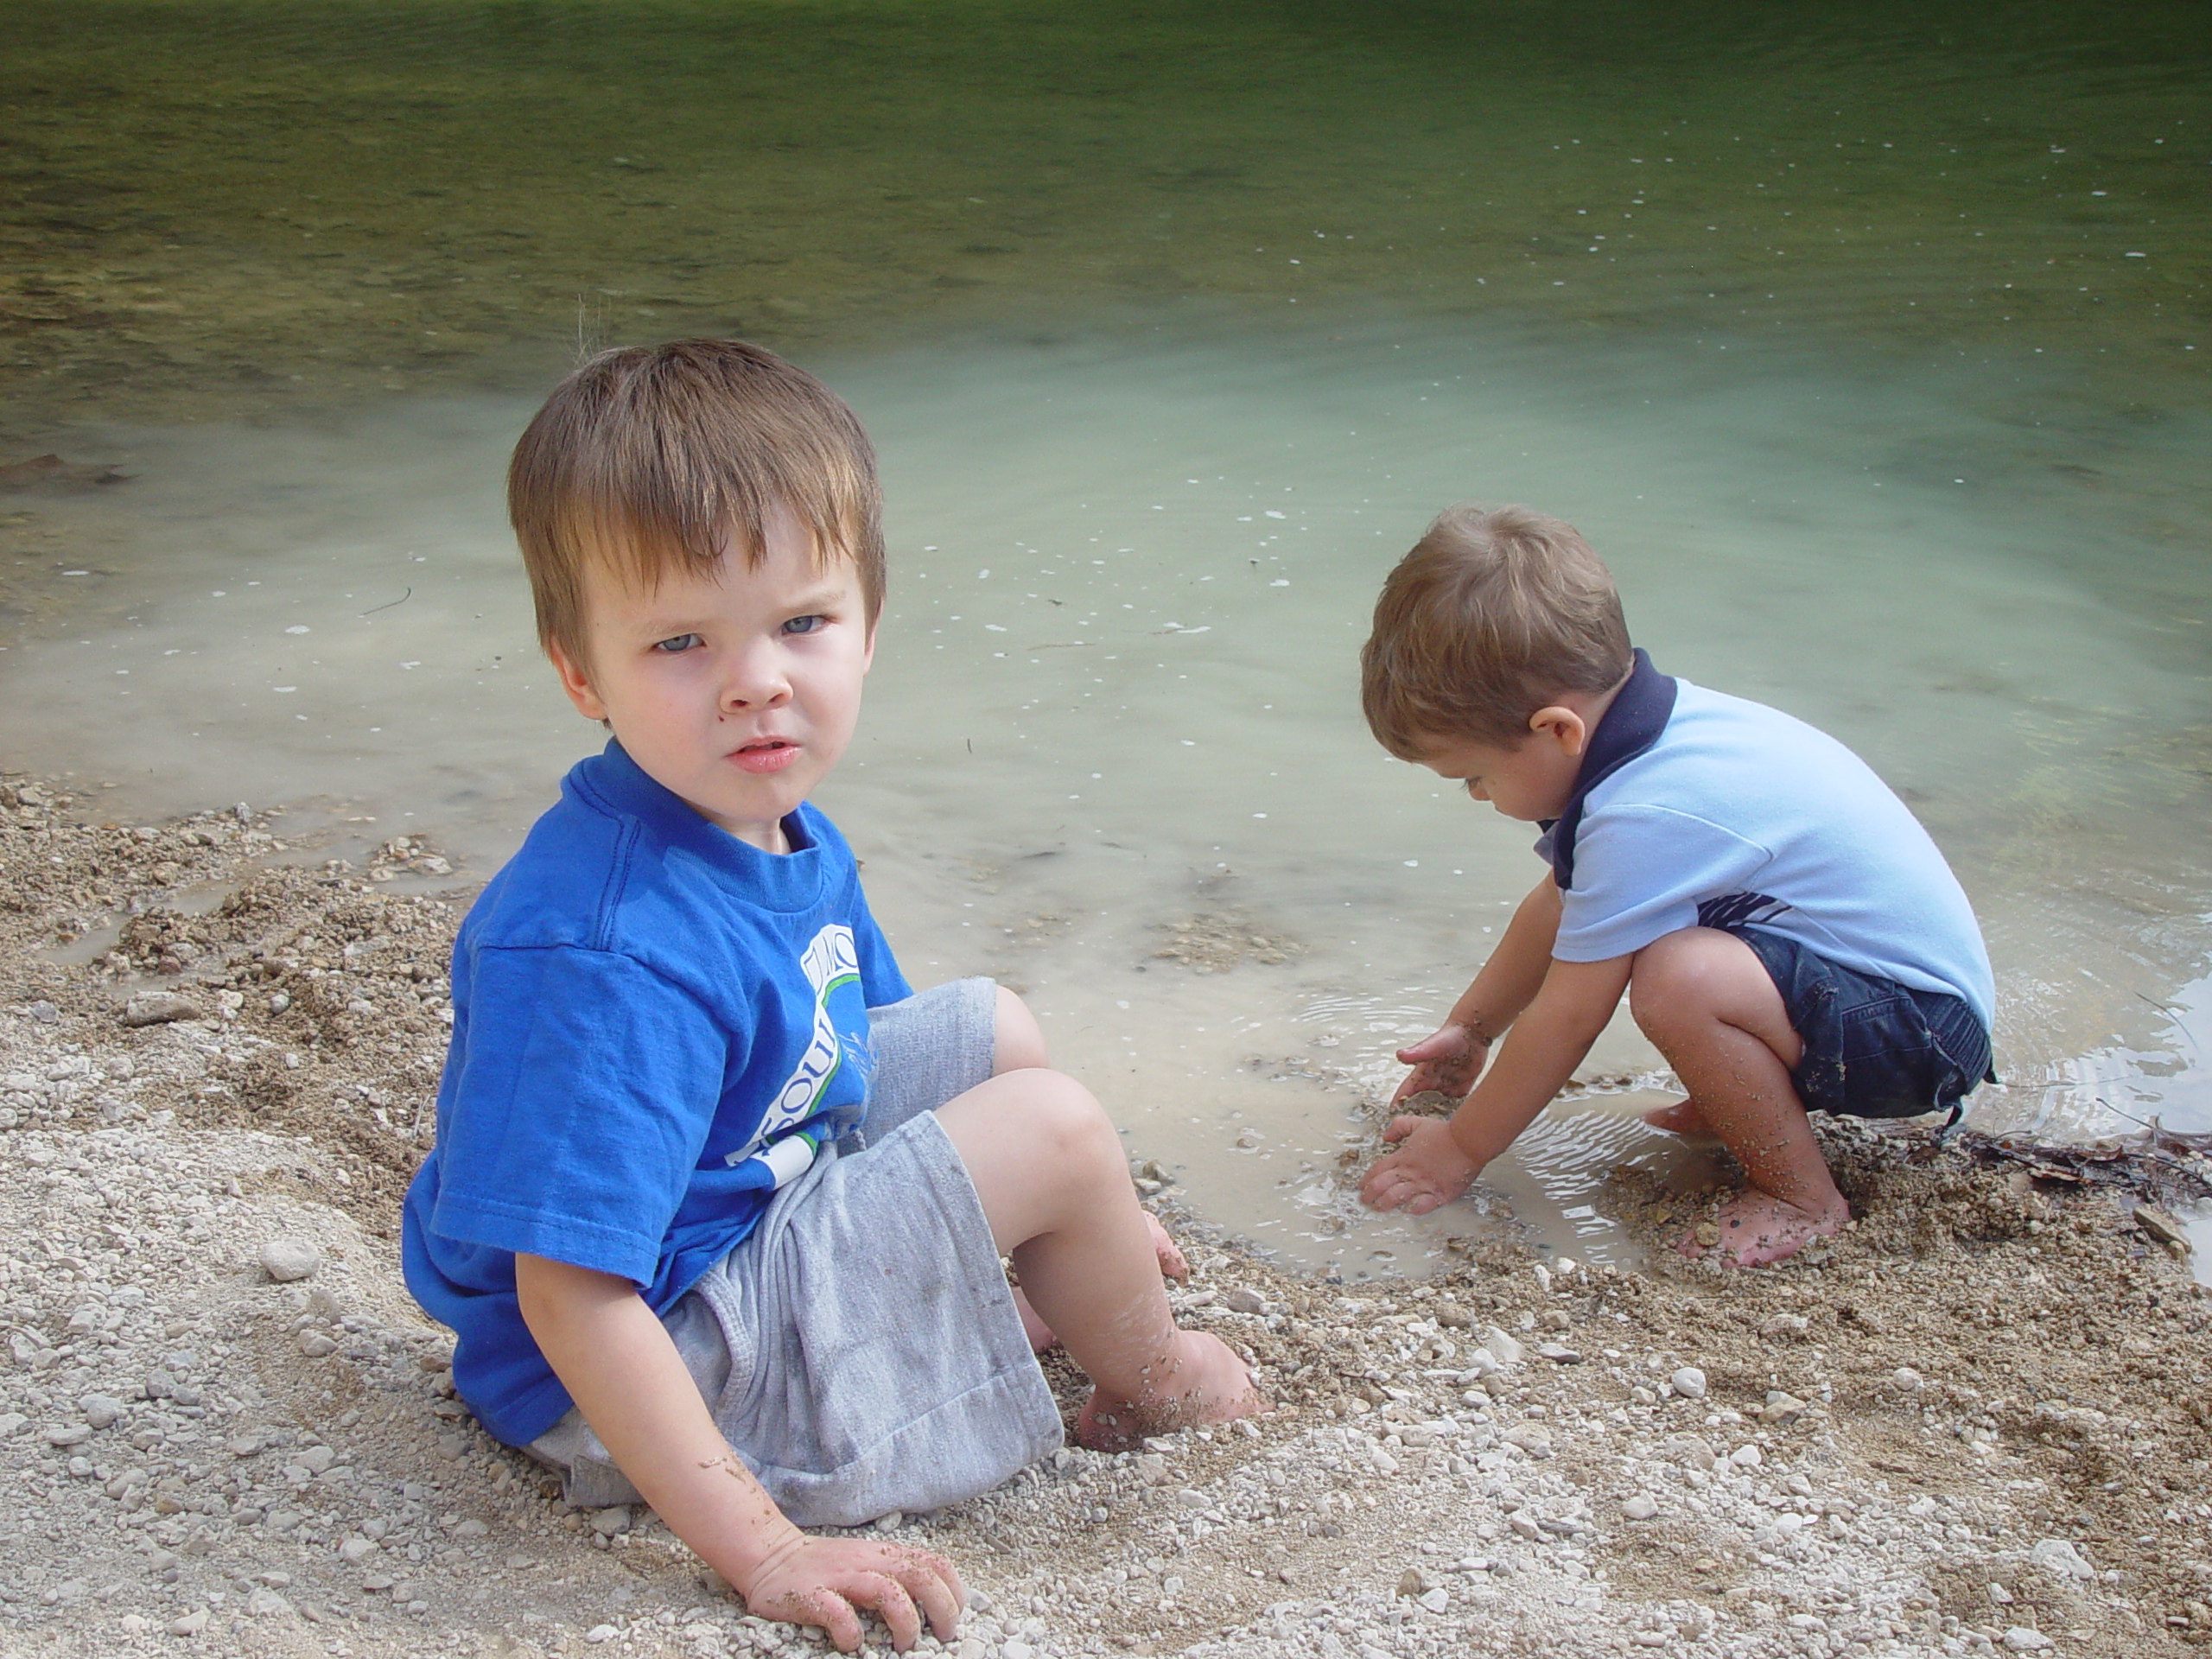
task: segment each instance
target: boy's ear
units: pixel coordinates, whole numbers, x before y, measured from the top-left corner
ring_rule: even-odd
[[[1565,754],[1571,758],[1581,756],[1588,740],[1589,728],[1582,715],[1567,706],[1555,704],[1544,707],[1530,716],[1529,728],[1532,733],[1556,742]]]
[[[590,684],[586,670],[556,642],[548,641],[545,645],[546,653],[556,670],[564,691],[579,713],[589,721],[604,721],[607,717],[606,708]]]

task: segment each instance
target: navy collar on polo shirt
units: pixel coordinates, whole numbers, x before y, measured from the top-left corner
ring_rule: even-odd
[[[1635,648],[1631,671],[1592,733],[1569,798],[1558,818],[1541,822],[1545,833],[1537,848],[1552,863],[1556,884],[1562,892],[1572,888],[1574,845],[1587,794],[1623,766],[1649,750],[1656,742],[1672,715],[1677,691],[1677,681],[1656,671],[1644,650]]]

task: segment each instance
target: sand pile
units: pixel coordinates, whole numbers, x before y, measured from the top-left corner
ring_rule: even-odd
[[[1841,1126],[1831,1141],[1860,1224],[1784,1269],[1739,1274],[1685,1263],[1634,1275],[1542,1262],[1491,1243],[1432,1282],[1341,1286],[1288,1275],[1160,1199],[1194,1258],[1180,1308],[1248,1351],[1282,1410],[1254,1424],[1175,1436],[1117,1457],[1069,1450],[976,1503],[878,1524],[951,1554],[978,1594],[956,1650],[972,1659],[1090,1655],[1771,1654],[2160,1653],[2212,1643],[2212,1306],[2115,1185],[2076,1182],[2064,1167]],[[100,825],[97,804],[18,778],[0,791],[0,1466],[16,1522],[0,1572],[0,1651],[718,1656],[818,1648],[790,1627],[757,1622],[643,1510],[570,1511],[528,1460],[489,1441],[452,1397],[442,1338],[401,1289],[392,1243],[398,1195],[424,1147],[446,1021],[445,954],[467,888],[430,847],[392,841],[357,869],[294,842],[283,817],[235,809],[158,825]],[[1656,1232],[1693,1217],[1669,1194],[1623,1191],[1620,1201]],[[2158,1167],[2177,1192],[2202,1189],[2204,1161],[2183,1146]]]

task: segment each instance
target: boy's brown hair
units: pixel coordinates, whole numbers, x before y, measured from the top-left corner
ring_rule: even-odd
[[[881,610],[885,576],[880,490],[871,445],[849,408],[816,378],[760,346],[733,340],[696,339],[601,352],[563,379],[518,441],[508,472],[508,508],[532,588],[539,639],[585,662],[584,571],[594,560],[634,587],[649,590],[669,569],[708,569],[728,552],[759,568],[769,518],[784,509],[810,533],[817,565],[842,553],[854,560],[870,626]]]
[[[1512,749],[1529,736],[1529,718],[1560,692],[1609,690],[1629,673],[1633,658],[1619,600],[1609,572],[1572,526],[1515,505],[1489,510],[1463,504],[1443,512],[1387,578],[1362,655],[1363,711],[1377,740],[1398,758],[1416,761],[1441,737]]]

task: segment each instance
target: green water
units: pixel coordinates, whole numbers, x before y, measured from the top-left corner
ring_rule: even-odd
[[[2212,245],[2212,31],[2202,6],[1854,7],[1249,6],[0,4],[0,464],[50,450],[133,474],[77,493],[0,495],[0,760],[118,782],[115,811],[313,797],[351,817],[432,831],[484,867],[513,844],[566,760],[592,746],[538,669],[495,494],[505,445],[578,347],[709,329],[759,337],[825,373],[869,422],[886,463],[893,588],[862,738],[829,791],[914,978],[988,970],[1025,987],[1065,1059],[1213,1212],[1306,1260],[1402,1267],[1454,1225],[1360,1221],[1328,1179],[1352,1090],[1376,1090],[1480,957],[1503,903],[1535,876],[1522,836],[1382,759],[1357,723],[1351,661],[1380,572],[1446,499],[1525,499],[1582,524],[1620,574],[1636,632],[1670,670],[1804,714],[1865,752],[1930,823],[1981,911],[2000,977],[1999,1065],[1980,1121],[2065,1134],[2126,1127],[2121,1114],[2212,1127],[2212,649],[2206,257]],[[1651,1056],[1624,1027],[1602,1040],[1586,1093],[1492,1172],[1529,1222],[1585,1255],[1618,1249],[1598,1188],[1613,1162],[1665,1155],[1628,1112]],[[1291,959],[1203,976],[1154,953],[1192,921],[1288,942]]]
[[[2062,350],[2084,394],[2145,416],[2196,398],[2207,220],[2207,13],[2202,6],[1322,4],[1213,5],[315,3],[35,4],[3,5],[3,390],[18,429],[54,415],[265,410],[271,394],[326,401],[549,363],[574,343],[700,328],[741,331],[788,345],[899,339],[973,319],[1065,318],[1110,308],[1358,306],[1449,316],[1535,315],[1609,330],[1808,336],[1916,360]]]

